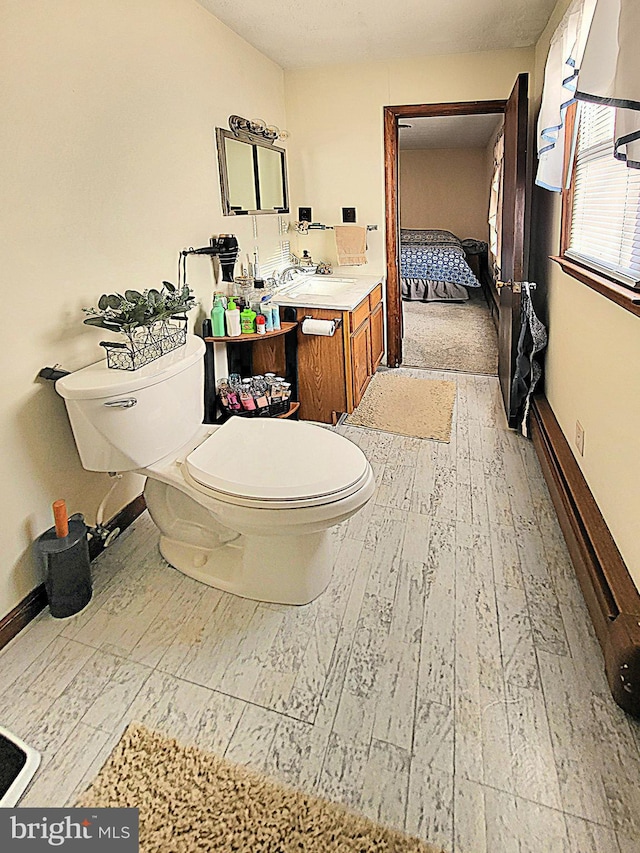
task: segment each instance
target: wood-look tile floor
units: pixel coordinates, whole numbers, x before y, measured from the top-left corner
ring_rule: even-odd
[[[449,853],[632,853],[640,850],[640,726],[612,703],[603,674],[602,659],[531,443],[506,429],[496,377],[406,370],[409,375],[454,379],[458,385],[452,439],[449,445],[345,426],[337,429],[362,447],[377,473],[377,494],[364,510],[335,531],[337,555],[331,587],[305,608],[268,605],[237,598],[197,583],[168,566],[158,553],[158,534],[146,514],[95,562],[94,600],[80,615],[56,621],[45,612],[0,653],[0,722],[43,752],[43,765],[22,802],[22,806],[69,805],[97,771],[131,719],[343,803],[375,819],[440,844]]]

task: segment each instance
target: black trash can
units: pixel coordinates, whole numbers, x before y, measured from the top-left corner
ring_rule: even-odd
[[[38,559],[45,571],[45,584],[51,615],[57,618],[64,618],[76,614],[88,604],[92,597],[92,585],[87,533],[88,529],[81,513],[68,517],[68,535],[61,538],[57,537],[55,527],[50,528],[36,540],[35,547]]]

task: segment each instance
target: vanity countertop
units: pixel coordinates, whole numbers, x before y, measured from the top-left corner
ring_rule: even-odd
[[[351,311],[355,309],[384,279],[382,275],[363,275],[360,268],[341,267],[332,274],[324,276],[300,274],[294,282],[285,286],[278,292],[274,294],[274,302],[281,306],[289,306],[330,309],[342,311]],[[317,287],[312,285],[311,278]],[[313,292],[316,287],[318,292]]]

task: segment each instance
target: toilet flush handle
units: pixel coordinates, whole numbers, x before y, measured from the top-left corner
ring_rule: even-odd
[[[131,408],[137,404],[137,399],[132,397],[124,399],[108,401],[103,404],[108,407],[119,408]]]

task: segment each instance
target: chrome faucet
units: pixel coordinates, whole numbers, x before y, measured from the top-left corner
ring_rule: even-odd
[[[293,265],[285,268],[280,274],[280,280],[283,284],[292,281],[293,277],[293,273],[297,273],[301,271],[299,265]]]

